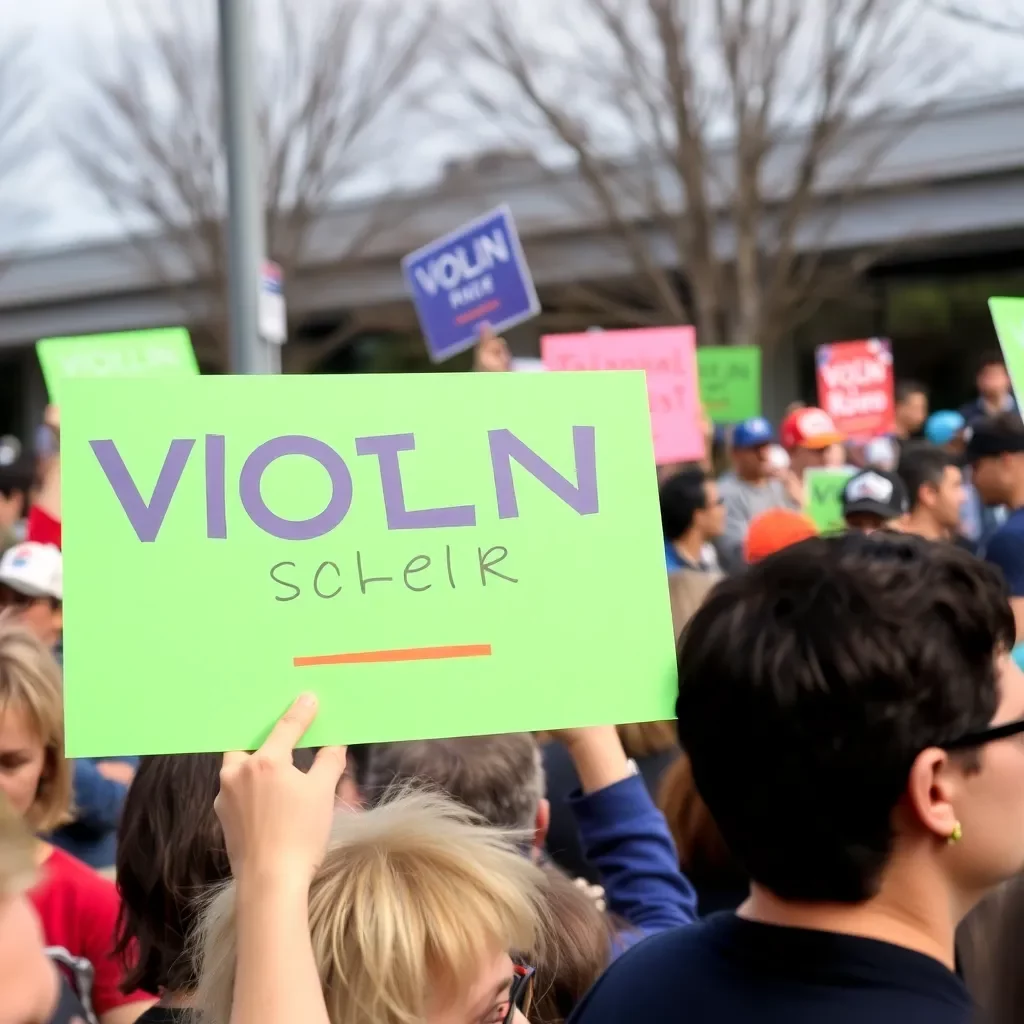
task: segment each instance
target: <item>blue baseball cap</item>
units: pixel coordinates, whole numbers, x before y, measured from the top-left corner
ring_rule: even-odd
[[[774,430],[770,422],[765,417],[753,417],[738,424],[734,429],[732,443],[733,449],[749,449],[775,443],[776,439]]]
[[[950,443],[964,428],[966,424],[963,416],[958,412],[951,410],[940,410],[932,414],[927,420],[924,430],[925,436],[930,443],[941,446]]]

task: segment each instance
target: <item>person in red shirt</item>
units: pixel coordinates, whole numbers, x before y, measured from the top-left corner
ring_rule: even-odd
[[[63,754],[64,742],[60,672],[51,654],[35,636],[9,622],[0,624],[0,791],[33,832],[45,833],[70,820],[71,774]],[[47,946],[88,962],[93,972],[91,991],[85,992],[102,1024],[131,1024],[153,1001],[143,992],[123,994],[118,989],[125,971],[113,952],[119,901],[115,886],[66,853],[37,838],[35,854],[40,877],[27,894],[41,922]],[[75,978],[81,990],[82,973]]]

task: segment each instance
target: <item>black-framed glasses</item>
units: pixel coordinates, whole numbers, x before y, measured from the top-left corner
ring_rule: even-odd
[[[515,965],[513,977],[509,992],[509,1008],[502,1024],[512,1024],[517,1009],[527,1017],[531,1008],[536,968],[524,965]]]
[[[1024,734],[1024,719],[1014,721],[996,726],[991,726],[985,729],[967,733],[953,740],[937,744],[940,748],[951,751],[977,747],[1018,735]]]

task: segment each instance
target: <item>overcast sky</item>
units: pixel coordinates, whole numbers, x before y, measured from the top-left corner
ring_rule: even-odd
[[[25,57],[25,66],[36,71],[41,87],[38,121],[44,149],[31,168],[0,187],[0,228],[4,235],[0,249],[9,248],[13,242],[38,245],[59,244],[98,234],[115,234],[122,229],[115,218],[74,177],[52,139],[52,128],[74,108],[75,93],[82,88],[84,70],[88,64],[87,54],[101,52],[105,46],[117,45],[108,13],[108,0],[0,0],[0,21],[4,38],[20,30],[31,33],[30,47]],[[1016,40],[989,34],[977,34],[978,45],[984,49],[986,67],[1001,67],[995,87],[1024,87],[1024,38]],[[125,0],[139,16],[166,8],[166,0]],[[985,0],[985,5],[994,12],[1011,8],[1023,0]],[[537,3],[536,22],[543,21],[547,0],[520,0]],[[966,29],[957,29],[973,39],[975,33]],[[215,0],[209,0],[211,11],[215,9]],[[255,0],[257,9],[266,0]]]

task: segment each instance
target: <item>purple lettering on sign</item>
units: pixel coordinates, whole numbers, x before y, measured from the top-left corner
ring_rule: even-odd
[[[113,440],[90,440],[90,446],[96,458],[139,540],[143,542],[155,541],[195,443],[195,439],[174,439],[170,444],[159,473],[150,502],[144,501]]]
[[[207,537],[211,539],[227,539],[225,466],[226,458],[226,440],[224,435],[211,435],[207,434],[205,440],[206,517],[207,523]]]
[[[288,435],[274,438],[257,447],[246,460],[239,477],[239,495],[244,508],[253,523],[265,532],[282,540],[311,540],[324,535],[334,529],[344,518],[352,503],[353,491],[351,475],[344,461],[336,451],[324,442],[304,435]],[[295,521],[276,516],[264,503],[261,492],[261,483],[264,472],[275,460],[290,455],[301,455],[315,460],[327,471],[331,479],[332,495],[326,507],[320,514],[308,519]]]
[[[577,481],[575,486],[507,429],[490,430],[488,436],[499,519],[518,518],[519,512],[511,465],[513,459],[548,489],[581,515],[591,515],[599,512],[596,465],[595,429],[591,426],[573,426],[574,463]]]
[[[356,450],[358,455],[376,455],[378,459],[388,530],[397,530],[472,526],[476,524],[475,508],[472,504],[414,510],[406,508],[399,463],[399,452],[415,450],[415,439],[412,433],[401,434],[370,436],[356,439]]]

